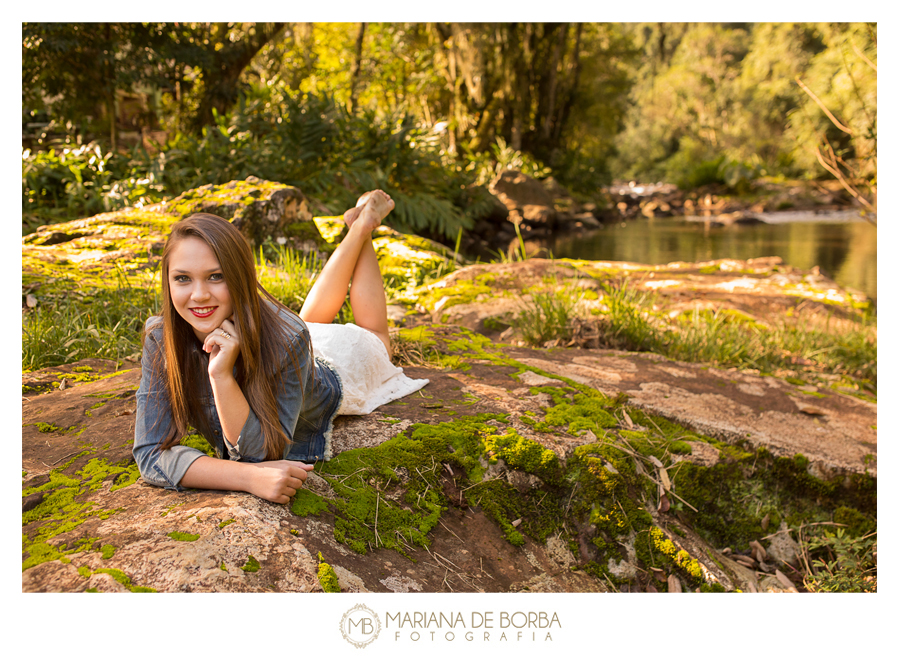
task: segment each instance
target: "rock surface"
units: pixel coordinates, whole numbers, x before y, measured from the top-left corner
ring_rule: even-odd
[[[505,170],[490,183],[489,190],[505,205],[509,212],[509,221],[517,224],[523,221],[530,225],[552,228],[556,222],[557,214],[552,197],[540,182],[517,170]]]
[[[396,358],[411,376],[431,379],[426,389],[362,417],[339,418],[335,424],[332,461],[320,465],[290,505],[275,505],[240,492],[165,491],[142,482],[131,455],[140,362],[92,359],[22,374],[23,591],[320,591],[337,586],[350,592],[527,591],[795,591],[803,586],[798,544],[790,528],[824,519],[874,519],[877,464],[876,405],[835,387],[672,361],[657,355],[599,348],[594,334],[538,349],[521,345],[509,320],[543,287],[581,291],[586,312],[598,305],[602,283],[627,277],[638,292],[655,291],[658,313],[731,312],[762,326],[789,312],[805,313],[806,322],[846,322],[856,299],[816,272],[799,272],[775,259],[653,265],[542,260],[463,267],[428,287],[419,287],[438,262],[442,269],[455,255],[436,244],[381,228],[374,243],[386,277],[409,282],[397,301],[418,307],[418,314],[394,305]],[[119,275],[132,286],[146,286],[151,280],[165,235],[177,218],[203,209],[233,218],[252,239],[269,239],[327,254],[341,223],[310,217],[299,190],[261,181],[245,181],[188,193],[164,206],[111,213],[47,228],[23,239],[23,311],[30,312],[53,296],[86,296]],[[202,450],[202,438],[184,439]]]
[[[23,591],[120,591],[142,587],[162,591],[320,591],[319,560],[332,566],[343,591],[611,591],[693,590],[702,582],[745,591],[779,588],[771,579],[760,585],[756,572],[729,558],[703,539],[681,513],[660,511],[655,497],[630,489],[633,502],[650,512],[660,545],[688,554],[703,577],[692,581],[682,570],[663,563],[666,583],[647,578],[647,564],[637,558],[633,533],[620,540],[623,549],[605,560],[608,577],[588,568],[598,556],[595,530],[586,518],[569,518],[570,533],[512,543],[506,530],[482,506],[467,503],[462,491],[475,485],[451,465],[440,468],[444,511],[429,534],[427,547],[410,545],[402,552],[372,546],[362,555],[337,538],[342,512],[334,505],[339,477],[319,469],[307,488],[329,503],[318,513],[299,517],[289,506],[275,505],[241,493],[202,491],[173,492],[146,485],[138,477],[129,453],[133,435],[134,392],[140,379],[138,364],[96,361],[24,376],[29,387],[77,372],[86,380],[23,399],[23,561]],[[397,436],[411,436],[415,427],[457,422],[483,413],[504,414],[499,421],[485,423],[549,450],[563,462],[598,439],[595,432],[533,425],[554,408],[548,388],[562,393],[574,383],[613,395],[621,391],[634,397],[615,434],[598,440],[618,442],[642,408],[676,420],[689,397],[697,402],[689,415],[690,425],[701,432],[709,425],[728,443],[748,434],[744,447],[766,446],[775,457],[803,449],[818,477],[860,471],[867,448],[848,440],[840,431],[863,433],[875,410],[837,398],[827,421],[818,423],[796,410],[789,385],[767,383],[762,378],[715,372],[644,355],[585,349],[553,351],[511,348],[473,352],[459,346],[457,330],[434,328],[433,339],[447,351],[468,354],[463,367],[407,366],[409,375],[433,380],[420,394],[381,408],[369,416],[338,418],[334,433],[334,453],[373,449]],[[578,487],[562,489],[502,459],[485,471],[484,480],[507,482],[511,489],[578,503]],[[668,460],[673,477],[672,495],[699,506],[699,500],[678,484],[678,463],[696,459],[700,465],[725,462],[721,445],[694,435],[713,454],[700,450]],[[775,437],[773,414],[793,429]],[[802,437],[810,431],[819,443],[807,445]],[[640,459],[647,474],[655,471],[652,462]],[[785,555],[782,539],[773,552]],[[385,488],[385,499],[401,494]],[[759,413],[759,402],[772,408]]]

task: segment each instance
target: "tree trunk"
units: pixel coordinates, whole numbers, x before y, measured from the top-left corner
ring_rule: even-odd
[[[552,136],[552,140],[555,144],[560,145],[562,141],[562,134],[569,117],[572,108],[577,98],[581,69],[582,69],[580,57],[581,40],[583,24],[577,22],[576,27],[574,47],[572,51],[572,63],[570,67],[572,71],[571,80],[567,87],[564,100],[556,122]]]
[[[363,44],[366,27],[366,22],[361,22],[357,36],[356,43],[354,61],[351,68],[350,81],[350,94],[348,104],[348,110],[352,113],[355,108],[361,65]]]
[[[546,111],[541,124],[541,142],[548,145],[552,140],[553,129],[556,123],[558,80],[558,69],[564,56],[569,27],[567,23],[559,30],[547,73],[546,84],[546,94],[541,94],[542,99],[546,97]]]
[[[203,127],[214,123],[213,110],[221,114],[226,113],[238,98],[239,93],[238,84],[241,74],[256,54],[284,28],[285,23],[257,23],[253,34],[246,34],[236,41],[230,41],[228,24],[212,24],[207,51],[210,58],[201,65],[203,84],[202,95],[191,126],[198,133]]]
[[[106,75],[107,83],[107,96],[106,100],[109,123],[111,149],[114,154],[117,149],[117,132],[116,91],[114,61],[115,46],[112,35],[112,24],[108,22],[105,26],[107,53],[105,60]]]

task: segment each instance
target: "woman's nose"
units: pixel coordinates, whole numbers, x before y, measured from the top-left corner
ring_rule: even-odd
[[[205,300],[209,298],[209,291],[206,285],[202,283],[197,283],[193,288],[191,298],[195,301],[201,301]]]

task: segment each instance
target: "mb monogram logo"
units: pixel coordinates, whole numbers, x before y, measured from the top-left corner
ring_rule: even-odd
[[[345,640],[359,648],[363,648],[375,640],[381,630],[381,621],[376,613],[363,604],[357,604],[343,615],[340,625],[341,632]]]

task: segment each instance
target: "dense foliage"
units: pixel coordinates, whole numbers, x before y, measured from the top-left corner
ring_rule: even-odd
[[[577,193],[588,196],[613,179],[665,179],[690,188],[714,181],[744,193],[757,177],[838,177],[861,204],[874,209],[876,193],[876,28],[870,24],[700,24],[228,23],[124,23],[80,24],[26,23],[23,27],[23,177],[24,231],[40,224],[175,195],[195,185],[255,175],[297,185],[333,212],[339,212],[363,189],[379,185],[397,198],[396,227],[450,238],[491,207],[481,186],[503,167],[516,167],[539,177],[551,174]]]

